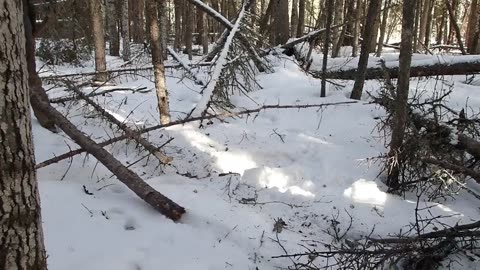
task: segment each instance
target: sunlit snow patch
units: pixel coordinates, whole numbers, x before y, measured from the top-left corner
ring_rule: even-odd
[[[379,189],[377,185],[374,181],[369,181],[364,179],[360,179],[353,183],[351,187],[347,188],[344,192],[344,196],[351,198],[354,202],[374,204],[375,205],[384,205],[387,198],[387,194]]]
[[[242,180],[248,183],[262,187],[273,188],[277,188],[280,192],[284,193],[288,191],[293,195],[299,195],[307,197],[316,197],[313,193],[306,189],[313,187],[313,183],[309,180],[305,180],[303,176],[298,172],[288,172],[284,169],[276,168],[264,167],[260,167],[245,171]]]

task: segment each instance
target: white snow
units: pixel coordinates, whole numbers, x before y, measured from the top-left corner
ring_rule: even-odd
[[[386,236],[404,230],[415,218],[416,197],[413,193],[403,198],[386,193],[386,187],[377,177],[380,165],[367,159],[378,156],[386,151],[375,127],[376,117],[384,115],[384,111],[373,104],[358,103],[317,109],[267,110],[255,115],[217,121],[200,130],[197,123],[176,126],[150,133],[148,139],[159,146],[172,136],[174,141],[164,147],[165,153],[173,158],[172,167],[158,168],[156,159],[144,159],[130,167],[152,186],[186,208],[187,214],[177,223],[168,220],[138,198],[92,157],[83,155],[38,170],[49,270],[77,270],[240,269],[268,269],[285,268],[292,264],[290,260],[270,258],[284,253],[281,247],[273,241],[276,237],[273,230],[274,219],[281,218],[289,225],[278,236],[289,253],[306,251],[301,245],[318,250],[323,249],[310,240],[329,243],[333,240],[325,233],[333,216],[337,216],[342,230],[348,227],[349,215],[355,220],[348,236],[354,238],[368,234],[375,227],[374,236]],[[309,77],[288,58],[271,59],[276,72],[257,76],[263,89],[251,93],[249,98],[233,94],[232,99],[238,110],[257,107],[261,104],[312,104],[346,101],[354,82],[339,82],[345,86],[338,88],[329,83],[326,98],[320,98],[320,81]],[[151,126],[158,122],[155,92],[139,93],[124,91],[93,98],[119,119],[133,125]],[[167,70],[167,85],[170,95],[172,119],[184,118],[196,104],[199,109],[209,95],[201,96],[199,87],[187,79],[179,80],[184,71]],[[463,108],[467,97],[472,108],[479,108],[478,84],[466,85],[464,76],[446,76],[443,81],[416,79],[411,82],[412,92],[417,88],[431,94],[433,89],[446,88],[453,83],[454,90],[448,102],[455,109]],[[455,216],[441,220],[447,224],[467,223],[480,218],[478,203],[469,193],[461,192],[456,201],[448,200],[442,203],[420,202],[420,206],[430,206],[432,215]],[[84,132],[99,142],[118,134],[117,130],[99,118],[85,117],[92,113],[81,102],[56,106]],[[54,134],[41,128],[34,118],[33,126],[37,163],[78,147],[64,133]],[[120,142],[106,148],[125,164],[131,164],[146,154],[133,143]],[[118,87],[155,87],[147,78],[128,75],[116,80]],[[461,260],[462,266],[453,262],[452,269],[479,269],[478,263]],[[381,85],[375,81],[366,81],[365,89],[374,93]],[[62,89],[49,90],[50,97],[68,95]],[[74,72],[79,69],[65,67],[56,67],[61,73]],[[331,67],[341,62],[349,62],[348,57],[330,61]],[[109,66],[120,65],[121,60],[109,57]],[[87,63],[83,71],[93,71],[92,63]],[[399,56],[393,54],[383,57],[395,59]],[[83,190],[83,185],[93,195],[87,195]]]

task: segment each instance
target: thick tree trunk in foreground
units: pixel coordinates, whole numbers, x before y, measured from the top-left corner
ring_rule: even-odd
[[[92,155],[108,169],[124,184],[142,199],[149,204],[155,209],[172,220],[179,220],[186,210],[153,188],[145,182],[135,173],[126,167],[98,144],[90,138],[86,136],[80,131],[67,119],[60,113],[50,105],[39,100],[43,113],[49,115],[64,132],[81,147],[90,154]],[[31,99],[36,99],[37,95],[33,95]]]
[[[368,10],[363,37],[361,48],[360,56],[358,64],[357,74],[354,85],[350,98],[359,100],[362,95],[368,63],[369,53],[371,49],[372,39],[374,38],[374,34],[375,28],[370,26],[374,26],[376,23],[381,5],[382,0],[371,0],[369,5]]]
[[[107,73],[105,72],[106,68],[105,47],[105,37],[103,20],[102,11],[102,5],[101,0],[89,0],[90,8],[90,13],[92,25],[92,32],[95,48],[95,69],[99,74],[95,76],[95,80],[103,82],[108,79]]]
[[[391,157],[386,184],[392,191],[399,187],[400,179],[400,169],[402,166],[403,159],[401,154],[405,130],[405,127],[408,115],[407,107],[409,88],[410,74],[412,53],[413,33],[414,20],[415,4],[417,0],[405,0],[403,5],[401,44],[399,60],[399,72],[394,111],[392,122],[392,135],[390,145],[389,157]]]
[[[47,270],[46,255],[43,240],[39,194],[36,180],[33,142],[31,132],[31,120],[29,104],[28,73],[26,59],[26,44],[22,20],[23,16],[22,5],[27,1],[9,0],[1,0],[0,5],[2,9],[0,13],[0,58],[0,129],[0,269],[9,270]]]
[[[157,5],[156,0],[146,0],[146,13],[149,30],[151,50],[152,52],[152,63],[154,68],[154,72],[155,84],[158,102],[159,111],[160,115],[160,122],[163,124],[170,122],[169,103],[164,70],[165,70],[163,62],[163,55],[161,43],[161,36],[159,22],[157,12]]]

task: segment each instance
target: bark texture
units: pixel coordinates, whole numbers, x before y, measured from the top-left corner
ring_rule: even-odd
[[[47,270],[45,249],[44,249],[39,196],[34,166],[35,166],[33,144],[31,132],[31,119],[29,107],[28,73],[26,58],[26,45],[24,32],[22,4],[27,1],[7,0],[0,0],[0,23],[0,178],[0,269],[9,270]]]
[[[157,13],[157,4],[156,0],[146,0],[146,13],[149,30],[151,50],[152,52],[152,62],[154,69],[154,76],[160,116],[160,122],[163,124],[170,122],[169,104],[165,78],[165,70],[163,60],[163,55],[161,43],[161,36],[158,16]]]
[[[108,78],[106,71],[105,45],[105,37],[103,20],[102,11],[102,5],[101,0],[90,0],[90,13],[92,25],[92,33],[94,42],[95,50],[95,69],[98,73],[95,78],[95,80],[105,82]]]
[[[44,102],[48,102],[49,100],[47,95],[42,85],[42,82],[36,71],[35,52],[35,43],[34,32],[35,26],[33,22],[34,16],[32,17],[33,11],[29,10],[28,0],[23,0],[23,7],[24,29],[26,44],[26,56],[28,75],[28,81],[30,94],[35,92]],[[41,126],[54,132],[56,131],[56,129],[54,121],[40,111],[36,102],[31,102],[31,106],[38,121]]]
[[[362,95],[366,72],[368,63],[369,53],[371,49],[371,44],[374,37],[374,27],[367,27],[375,25],[381,5],[382,0],[371,0],[368,9],[366,21],[366,26],[364,30],[363,39],[361,47],[360,58],[359,58],[357,75],[355,81],[351,96],[351,98],[359,100]]]
[[[301,37],[304,33],[305,16],[306,0],[299,0],[299,9],[298,22],[296,34],[296,37]]]
[[[407,106],[409,87],[412,52],[414,17],[416,0],[405,0],[403,8],[403,17],[401,39],[401,44],[399,60],[399,75],[396,94],[395,106],[392,122],[392,133],[389,156],[393,158],[391,165],[388,172],[387,185],[391,190],[395,190],[398,187],[400,179],[399,171],[402,161],[401,154],[405,130],[405,127],[408,115]]]

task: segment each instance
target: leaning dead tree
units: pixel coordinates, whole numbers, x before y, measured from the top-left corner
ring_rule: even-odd
[[[203,95],[201,99],[197,104],[195,108],[191,114],[193,116],[197,116],[199,115],[204,116],[211,104],[214,93],[215,90],[220,91],[219,87],[222,87],[224,82],[221,77],[224,73],[228,63],[227,64],[228,59],[227,58],[231,48],[234,36],[236,35],[240,28],[240,25],[244,17],[247,6],[249,1],[246,1],[243,5],[239,15],[225,42],[224,46],[219,56],[213,69],[213,73],[209,82],[206,86],[203,91]]]
[[[217,41],[214,47],[207,57],[207,60],[210,61],[219,53],[224,46],[230,31],[234,28],[234,24],[233,24],[226,18],[222,14],[211,8],[203,2],[199,0],[187,0],[189,2],[197,7],[216,20],[226,28],[226,29],[221,36]],[[253,45],[250,43],[249,38],[242,33],[238,33],[236,37],[245,49],[248,54],[250,59],[252,59],[255,65],[260,72],[264,71],[269,70],[263,59],[259,55],[259,54]],[[250,1],[246,1],[246,5],[250,6]]]

